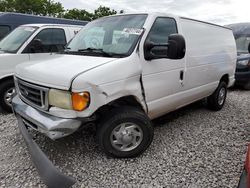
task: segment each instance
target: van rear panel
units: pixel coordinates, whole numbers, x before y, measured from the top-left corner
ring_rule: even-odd
[[[187,75],[188,82],[185,89],[190,89],[193,87],[197,87],[201,86],[205,87],[204,84],[210,84],[209,88],[213,82],[216,88],[219,80],[227,73],[230,78],[234,78],[235,69],[236,65],[236,47],[235,42],[232,31],[228,28],[194,20],[185,18],[180,18],[180,24],[182,28],[182,33],[185,38],[186,42],[186,63]]]

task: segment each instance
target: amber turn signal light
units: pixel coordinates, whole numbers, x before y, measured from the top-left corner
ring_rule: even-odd
[[[88,108],[90,101],[90,94],[87,92],[84,92],[80,93],[72,93],[72,105],[74,110],[78,111],[82,111],[86,109],[87,108]]]

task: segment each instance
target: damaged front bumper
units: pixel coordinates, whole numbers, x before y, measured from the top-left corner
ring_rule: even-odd
[[[78,130],[82,123],[82,121],[75,119],[69,119],[56,117],[41,111],[37,110],[23,102],[18,96],[17,96],[13,98],[12,102],[12,106],[14,113],[19,115],[25,125],[35,130],[44,134],[50,138],[54,140],[71,134],[77,130]]]
[[[65,175],[58,171],[52,163],[43,152],[36,143],[32,139],[28,132],[27,127],[29,127],[43,133],[49,137],[55,139],[66,136],[76,131],[80,127],[82,122],[78,120],[58,118],[37,110],[29,106],[22,102],[17,95],[12,101],[12,105],[13,111],[17,119],[19,128],[22,135],[26,143],[31,156],[31,158],[38,171],[39,174],[44,183],[50,188],[56,187],[65,188],[71,187],[76,181],[72,178]]]
[[[31,156],[31,158],[33,162],[36,167],[39,174],[45,184],[46,185],[50,188],[68,188],[72,186],[76,181],[72,178],[65,175],[58,171],[52,163],[43,152],[30,136],[20,116],[18,114],[17,116],[18,124],[20,131],[21,132],[26,143]]]

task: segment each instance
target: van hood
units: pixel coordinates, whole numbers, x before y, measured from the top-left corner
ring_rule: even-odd
[[[117,58],[97,57],[91,56],[69,55],[55,55],[50,58],[43,60],[41,59],[18,65],[15,70],[15,76],[26,81],[40,85],[48,87],[61,89],[68,90],[71,86],[72,81],[79,75],[90,70],[113,61]]]

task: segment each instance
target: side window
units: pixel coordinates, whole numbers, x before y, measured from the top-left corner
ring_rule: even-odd
[[[177,26],[175,20],[172,18],[166,18],[160,17],[156,19],[148,35],[147,40],[149,40],[154,43],[167,43],[169,35],[173,34],[178,33],[177,28]]]
[[[63,50],[67,42],[66,43],[66,38],[65,33],[63,29],[59,29],[52,28],[48,29],[45,29],[38,33],[37,35],[32,41],[24,52],[25,53],[45,53],[58,52]]]
[[[10,31],[10,27],[8,26],[0,26],[0,40],[4,38]]]

